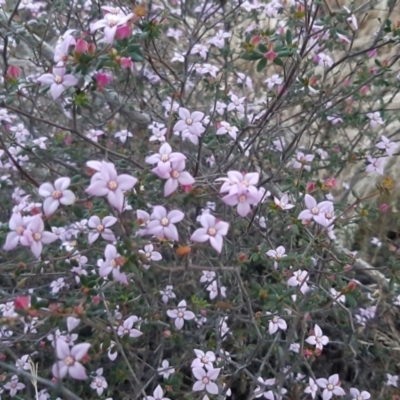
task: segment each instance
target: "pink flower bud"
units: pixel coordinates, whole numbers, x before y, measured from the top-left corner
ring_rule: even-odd
[[[76,44],[74,50],[75,52],[79,54],[83,54],[87,52],[89,47],[89,46],[88,42],[82,39],[77,39]]]
[[[337,185],[336,180],[334,177],[330,177],[325,180],[325,186],[330,189],[335,189]]]
[[[117,39],[122,40],[130,36],[132,32],[131,28],[127,25],[123,25],[119,27],[118,27],[115,35]]]
[[[367,54],[369,58],[376,58],[377,54],[377,49],[373,49],[371,50],[367,53]]]
[[[308,182],[306,186],[306,191],[309,192],[309,193],[314,191],[316,187],[315,183],[313,182]]]
[[[16,300],[15,298],[14,305],[15,309],[26,309],[29,307],[30,303],[30,296],[17,296]]]
[[[120,64],[122,68],[126,68],[128,69],[132,68],[133,64],[131,57],[121,57]]]
[[[106,73],[101,72],[97,74],[96,74],[95,78],[97,83],[100,87],[103,87],[108,84],[111,83],[112,79],[112,76]]]
[[[21,73],[21,71],[20,67],[16,66],[9,66],[7,70],[7,72],[6,77],[10,79],[15,79],[19,77]]]
[[[384,204],[381,204],[379,208],[381,210],[379,211],[386,212],[389,208],[389,207],[386,203],[382,203]]]
[[[368,86],[365,85],[361,87],[360,90],[360,94],[364,96],[368,91],[368,89],[369,91]]]
[[[264,57],[268,59],[269,61],[273,61],[274,59],[278,57],[278,54],[272,50],[268,51],[268,52],[264,54]]]

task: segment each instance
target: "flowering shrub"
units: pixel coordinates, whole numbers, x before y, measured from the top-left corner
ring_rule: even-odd
[[[139,2],[0,0],[1,43],[0,130],[1,206],[0,243],[0,397],[30,399],[269,399],[397,399],[398,395],[399,307],[397,225],[399,218],[397,189],[399,124],[397,120],[400,27],[396,3],[362,5],[296,0],[169,1]]]

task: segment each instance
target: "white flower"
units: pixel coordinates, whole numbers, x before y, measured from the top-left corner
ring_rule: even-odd
[[[177,298],[174,292],[173,291],[173,286],[168,284],[164,290],[160,290],[159,293],[160,293],[162,297],[162,301],[166,304],[168,303],[169,299]]]
[[[320,327],[316,324],[314,327],[314,335],[309,336],[306,340],[306,342],[312,345],[316,345],[316,349],[322,350],[324,345],[325,346],[329,343],[329,339],[327,336],[323,335],[323,333]]]
[[[283,210],[287,210],[291,209],[295,207],[294,205],[289,203],[289,198],[287,194],[284,194],[280,200],[275,197],[274,196],[274,200],[275,204]]]
[[[157,370],[160,376],[161,375],[162,375],[164,380],[168,379],[170,375],[174,374],[175,373],[175,369],[174,368],[169,366],[169,364],[168,360],[163,360],[160,367]]]

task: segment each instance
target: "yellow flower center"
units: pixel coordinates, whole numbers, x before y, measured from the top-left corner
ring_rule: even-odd
[[[100,224],[95,228],[99,231],[97,232],[103,232],[105,228],[102,224]]]
[[[63,80],[61,76],[55,76],[54,81],[56,81],[54,82],[58,84],[62,83],[62,79]]]
[[[166,226],[170,225],[169,224],[169,222],[168,218],[162,218],[161,221],[161,225]]]
[[[69,356],[64,360],[68,367],[69,366],[73,366],[75,362],[74,358],[71,356]]]
[[[38,233],[34,233],[33,235],[33,239],[36,241],[40,241],[40,240],[42,236],[41,234],[37,232]]]
[[[187,118],[185,122],[186,122],[187,125],[192,125],[193,124],[193,120],[191,118]]]
[[[209,228],[208,231],[208,235],[211,236],[215,236],[216,234],[216,229],[214,228]]]
[[[117,189],[118,185],[116,181],[110,181],[108,184],[108,188],[111,190],[113,190]]]
[[[54,190],[56,191],[53,191],[52,197],[57,200],[61,198],[62,196],[62,192],[58,190]]]

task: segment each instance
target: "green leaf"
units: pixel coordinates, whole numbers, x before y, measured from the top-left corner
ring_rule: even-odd
[[[240,57],[240,58],[245,60],[252,61],[260,60],[264,56],[260,53],[254,52],[250,53],[242,53]]]
[[[279,58],[275,58],[273,62],[275,64],[282,67],[284,66],[283,60],[282,59],[278,57]]]
[[[143,61],[143,59],[142,55],[141,55],[137,53],[132,53],[134,54],[130,54],[131,59],[135,62],[139,62]]]
[[[292,43],[292,34],[290,30],[288,29],[286,32],[286,41],[288,45],[291,45]]]
[[[267,59],[265,58],[261,59],[257,65],[257,69],[256,67],[257,72],[261,72],[262,70],[266,68],[267,63]]]
[[[78,183],[81,179],[81,175],[78,174],[78,175],[73,176],[71,179],[71,183],[73,184]]]

